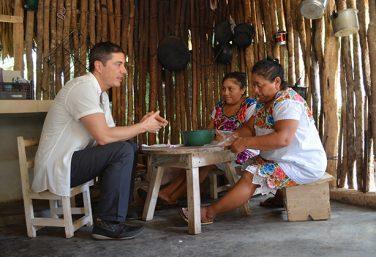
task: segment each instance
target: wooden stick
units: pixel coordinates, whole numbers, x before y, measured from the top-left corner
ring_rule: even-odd
[[[36,90],[36,95],[37,95],[36,99],[40,100],[42,97],[41,87],[42,85],[42,76],[43,50],[43,46],[42,48],[43,42],[43,1],[39,1],[38,3],[37,20],[37,43],[38,49],[37,54],[36,69],[37,73]]]
[[[107,6],[104,11],[102,10],[102,14],[104,14],[104,18],[102,15],[102,23],[105,18],[106,25],[103,28],[103,33],[107,33],[107,29],[108,29],[108,33],[109,34],[105,35],[106,41],[108,40],[112,42],[115,42],[115,32],[114,15],[113,0],[107,0]],[[120,88],[113,87],[112,89],[111,87],[112,97],[112,106],[113,106],[112,110],[113,116],[117,124],[120,124],[121,120],[120,114],[119,111],[121,110],[119,98],[120,98]],[[102,2],[102,7],[103,9],[104,8],[103,3]]]
[[[251,85],[251,76],[250,76],[252,68],[255,63],[255,46],[252,44],[245,48],[246,71],[247,74],[249,74],[248,79],[248,93],[249,97],[254,95],[253,88]],[[245,18],[245,22],[248,23],[252,23],[251,6],[251,0],[246,0],[244,3]]]
[[[56,30],[56,47],[55,51],[54,51],[56,55],[55,62],[55,73],[56,77],[55,84],[55,92],[58,92],[62,87],[62,81],[61,79],[63,67],[62,66],[63,55],[62,52],[62,47],[63,27],[64,27],[63,23],[64,15],[65,15],[64,0],[58,0],[57,5],[57,9]],[[39,15],[36,16],[39,17]],[[42,18],[43,20],[43,15]]]
[[[133,71],[134,65],[134,57],[133,51],[134,53],[133,44],[133,40],[135,21],[135,8],[134,3],[133,1],[129,1],[130,5],[129,6],[130,11],[129,22],[129,26],[128,47],[128,54],[131,66]],[[129,77],[130,77],[128,81],[128,93],[130,93],[128,96],[128,111],[132,109],[133,96],[132,91],[132,86],[131,82],[133,81],[132,76],[133,76],[133,72],[130,72]],[[133,114],[131,113],[129,114],[128,115],[128,124],[130,124],[133,120]]]
[[[96,18],[96,43],[101,42],[102,40],[102,15],[101,0],[96,0],[95,5],[96,14],[95,12]]]
[[[190,17],[192,29],[192,55],[193,59],[192,66],[192,127],[195,131],[196,130],[198,126],[198,112],[197,103],[198,105],[197,98],[198,91],[197,74],[197,63],[196,63],[198,59],[197,52],[197,36],[195,31],[197,25],[196,20],[195,1],[191,1],[190,7],[190,11],[191,17]]]
[[[107,0],[108,18],[108,19],[109,37],[111,42],[115,42],[116,41],[115,28],[114,17],[113,0]]]
[[[95,35],[96,37],[95,30],[95,23],[96,15],[95,11],[96,5],[96,1],[89,1],[89,32],[90,48],[95,44],[96,40]]]
[[[291,84],[295,82],[296,82],[297,78],[295,77],[294,66],[294,37],[293,22],[291,8],[291,1],[289,0],[284,0],[285,9],[285,18],[287,26],[287,37],[288,43],[287,41],[288,59],[288,80]]]
[[[28,12],[27,10],[26,29],[25,41],[26,53],[27,73],[27,79],[31,81],[32,80],[34,80],[33,76],[34,72],[33,62],[32,51],[33,40],[34,32],[34,22],[35,12],[30,10]]]
[[[71,23],[70,27],[72,28],[73,46],[73,50],[74,64],[73,62],[74,68],[74,77],[75,77],[79,76],[80,72],[79,61],[80,60],[79,55],[79,45],[80,40],[79,38],[79,33],[81,38],[81,33],[79,28],[77,16],[77,0],[71,0]]]
[[[65,83],[70,80],[70,75],[71,65],[70,60],[71,54],[69,42],[70,43],[69,37],[71,28],[71,25],[74,30],[76,27],[76,20],[72,20],[70,19],[76,16],[72,16],[72,12],[76,14],[76,10],[75,6],[72,6],[72,0],[65,0],[65,6],[66,12],[65,16],[63,20],[64,27],[63,30],[62,43],[63,53],[64,81]],[[78,56],[78,52],[73,52],[73,56]],[[75,70],[77,66],[76,65],[76,60],[74,61],[75,65]],[[73,7],[74,9],[71,8]]]
[[[101,16],[102,14],[101,23],[102,27],[101,34],[102,32],[101,40],[103,41],[107,41],[108,39],[108,26],[108,8],[106,0],[101,0]]]
[[[376,59],[376,5],[375,1],[369,1],[369,19],[370,23],[369,24],[367,38],[369,50],[370,69],[371,93],[371,107],[368,111],[371,113],[372,123],[372,132],[374,145],[375,145],[376,135],[376,65],[375,67]],[[376,156],[376,147],[373,147],[373,155]]]
[[[14,23],[13,26],[13,41],[14,63],[14,70],[18,70],[22,71],[23,69],[23,64],[24,42],[23,38],[24,34],[24,27],[23,23]],[[14,16],[24,16],[23,13],[24,11],[22,5],[22,1],[20,0],[15,0],[14,7]]]
[[[44,98],[46,99],[50,99],[49,82],[49,69],[47,59],[46,57],[49,55],[49,42],[50,44],[49,35],[50,30],[49,27],[49,23],[50,17],[49,19],[50,7],[50,0],[45,0],[44,3],[44,15],[43,36],[43,69],[42,84],[42,88],[44,92]]]
[[[86,66],[87,46],[87,30],[88,4],[87,0],[81,0],[81,7],[80,12],[81,10],[80,21],[80,29],[81,35],[80,40],[80,44],[79,63],[79,74],[80,76],[85,74],[86,72]]]
[[[329,157],[327,170],[332,176],[337,177],[336,170],[337,172],[337,164],[336,157],[341,153],[338,153],[338,108],[338,99],[337,101],[338,94],[337,89],[339,86],[337,81],[338,75],[338,54],[339,44],[338,39],[334,36],[330,16],[335,7],[334,0],[330,0],[328,4],[328,9],[324,17],[325,25],[325,42],[323,54],[324,57],[323,62],[323,70],[322,74],[323,80],[323,85],[322,100],[324,103],[325,108],[323,109],[325,121],[324,136],[325,134],[325,143],[324,147],[326,152]],[[344,155],[342,163],[347,163],[347,152],[346,148],[348,144],[345,138],[346,138],[345,133],[343,133],[343,151]],[[346,95],[346,86],[341,79],[342,95],[342,103],[345,103]],[[346,122],[345,109],[342,109],[342,124],[341,128],[345,131],[347,130],[345,126]],[[321,59],[321,52],[319,48],[318,58]],[[336,182],[332,182],[331,185],[335,186]],[[344,104],[342,108],[346,108]],[[346,174],[346,169],[344,173]]]
[[[157,81],[158,62],[157,57],[157,47],[158,41],[157,43],[158,26],[157,28],[158,20],[158,8],[157,1],[151,1],[150,12],[150,48],[149,46],[150,54],[150,93],[149,111],[156,111],[157,89],[158,88]],[[155,134],[151,134],[149,138],[151,144],[155,144],[156,140]]]
[[[347,116],[347,128],[346,130],[347,134],[348,156],[348,168],[347,181],[349,189],[354,189],[353,180],[353,168],[355,160],[355,156],[354,154],[355,150],[354,145],[354,122],[355,124],[354,117],[354,82],[352,76],[350,45],[349,38],[343,37],[341,45],[341,55],[344,65],[344,73],[345,73],[348,91],[346,104],[347,108],[346,114]]]
[[[368,192],[370,185],[371,169],[370,165],[371,157],[371,139],[372,135],[371,128],[371,113],[369,112],[371,109],[371,88],[370,69],[369,50],[367,42],[366,33],[366,28],[365,5],[365,1],[357,0],[357,8],[359,11],[358,16],[360,28],[359,31],[359,35],[362,65],[362,69],[363,81],[365,90],[366,98],[364,102],[364,109],[365,139],[364,166],[362,170],[362,174],[363,186],[362,185],[363,192]]]
[[[114,12],[115,16],[115,25],[114,23],[115,29],[115,43],[119,45],[120,45],[121,31],[121,0],[115,0],[115,8]]]
[[[338,171],[338,183],[337,183],[339,188],[343,188],[345,184],[345,180],[348,173],[348,156],[349,150],[348,152],[347,135],[347,117],[346,112],[347,108],[346,105],[342,105],[341,110],[341,128],[343,132],[342,142],[342,155],[343,153],[342,159],[341,166],[339,166]],[[341,86],[341,90],[342,102],[346,102],[347,98],[347,89],[346,80],[344,72],[341,72],[340,78],[341,82],[340,84]],[[344,70],[343,63],[341,63],[341,69]]]
[[[56,71],[56,54],[57,34],[57,1],[53,1],[51,2],[50,23],[50,33],[51,31],[50,40],[50,47],[51,51],[49,57],[50,74],[49,75],[50,84],[52,85],[51,96],[53,98],[54,98],[57,92],[56,75],[55,77]]]

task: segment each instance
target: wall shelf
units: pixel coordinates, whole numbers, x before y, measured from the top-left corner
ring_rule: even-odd
[[[49,109],[53,102],[53,100],[0,100],[0,114],[5,114],[26,113],[41,113],[48,112]]]

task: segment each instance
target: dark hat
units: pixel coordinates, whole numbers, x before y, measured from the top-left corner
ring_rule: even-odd
[[[23,2],[25,2],[24,6],[26,10],[36,10],[38,7],[38,0],[26,0]]]
[[[255,30],[252,24],[248,23],[240,23],[242,24],[238,24],[234,29],[234,43],[239,47],[245,47],[251,44],[253,41],[255,34]]]
[[[214,29],[215,42],[221,45],[225,44],[229,42],[233,39],[233,31],[232,31],[230,22],[226,20],[216,25]]]
[[[214,48],[215,57],[215,61],[218,63],[225,64],[225,65],[230,64],[232,60],[233,50],[231,44],[227,43],[223,45],[216,45]]]
[[[187,46],[181,38],[174,36],[168,36],[159,42],[158,51],[158,59],[161,65],[166,69],[170,71],[179,71],[185,69],[189,61],[190,57],[189,51]]]

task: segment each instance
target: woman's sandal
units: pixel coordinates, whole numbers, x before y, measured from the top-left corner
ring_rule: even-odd
[[[188,224],[188,209],[186,208],[180,208],[179,210],[179,214],[183,220],[185,220]],[[206,225],[213,224],[213,218],[211,221],[210,219],[206,220],[205,221],[201,219],[201,225]]]

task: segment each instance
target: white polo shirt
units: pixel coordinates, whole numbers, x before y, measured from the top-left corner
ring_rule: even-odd
[[[41,192],[47,190],[58,195],[65,196],[70,196],[70,184],[71,162],[72,156],[74,152],[96,144],[93,138],[85,128],[79,119],[85,116],[96,113],[104,113],[107,125],[111,128],[115,126],[110,109],[108,96],[106,92],[102,92],[97,80],[91,72],[83,76],[75,78],[65,84],[65,86],[60,90],[47,114],[44,124],[37,153],[35,159],[34,178],[32,186],[32,190],[36,192]]]

